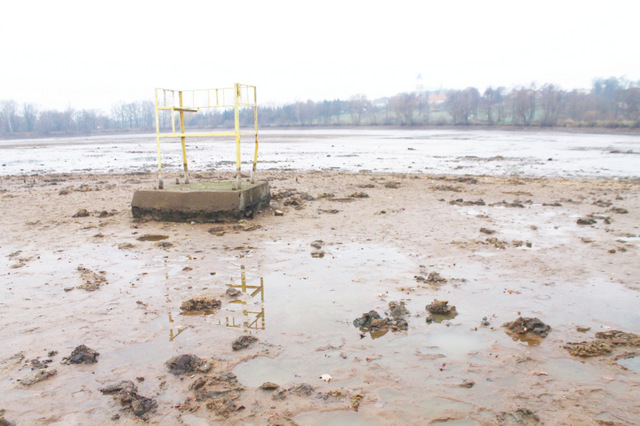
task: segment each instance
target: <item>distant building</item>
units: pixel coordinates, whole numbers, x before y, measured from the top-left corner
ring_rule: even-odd
[[[417,76],[416,87],[416,93],[420,93],[424,92],[424,84],[422,74],[419,73]]]
[[[435,106],[443,104],[446,100],[446,94],[430,93],[428,99],[428,104],[432,106]]]

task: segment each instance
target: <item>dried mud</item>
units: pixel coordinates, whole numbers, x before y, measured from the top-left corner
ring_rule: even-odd
[[[640,372],[622,364],[638,355],[640,275],[640,182],[632,180],[572,180],[382,174],[296,173],[273,171],[261,174],[272,186],[271,207],[246,220],[214,226],[196,223],[167,223],[132,219],[130,203],[134,190],[152,187],[155,179],[151,174],[0,177],[1,226],[0,261],[0,422],[22,424],[178,424],[417,424],[445,422],[480,424],[639,424]],[[203,173],[193,180],[228,180],[232,175]],[[509,336],[500,325],[522,317]],[[553,327],[552,332],[531,322],[538,317]]]

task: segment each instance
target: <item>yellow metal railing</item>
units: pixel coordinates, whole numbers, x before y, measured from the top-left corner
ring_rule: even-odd
[[[182,90],[164,89],[156,88],[155,93],[156,132],[157,137],[158,157],[158,188],[163,190],[161,145],[160,140],[164,138],[180,138],[182,147],[184,175],[185,183],[189,184],[186,144],[186,137],[235,137],[236,143],[236,179],[233,185],[233,189],[241,189],[241,135],[255,135],[255,147],[251,177],[251,183],[255,183],[258,153],[258,132],[257,99],[256,86],[236,84],[231,88],[202,89]],[[185,131],[184,112],[197,113],[200,109],[215,108],[234,108],[234,131],[188,133]],[[239,109],[243,107],[254,107],[254,131],[240,131]],[[162,133],[160,127],[160,111],[170,111],[171,117],[171,133]],[[175,116],[178,111],[180,127],[178,134],[176,131]]]

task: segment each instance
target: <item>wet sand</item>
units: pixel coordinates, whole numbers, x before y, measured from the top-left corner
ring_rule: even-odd
[[[570,342],[594,341],[596,333],[617,330],[640,334],[640,183],[636,180],[578,180],[384,174],[302,173],[272,171],[261,175],[271,183],[272,207],[247,222],[212,224],[133,221],[129,207],[134,190],[154,186],[152,174],[106,175],[53,175],[0,177],[0,230],[0,411],[0,417],[18,424],[136,424],[141,421],[119,397],[99,392],[113,381],[133,380],[138,395],[155,400],[155,408],[141,416],[151,424],[423,424],[436,421],[454,424],[505,424],[525,422],[584,424],[635,424],[640,423],[638,346],[615,346],[611,353],[588,358],[571,355],[565,346]],[[353,321],[372,310],[390,319],[389,302],[405,302],[406,330],[355,328]],[[546,337],[509,335],[501,325],[521,317],[537,317],[552,329]],[[212,369],[175,376],[165,362],[180,354],[193,354],[209,362]],[[200,295],[220,300],[220,308],[186,314],[180,310],[182,303]],[[457,314],[427,322],[426,306],[438,299],[456,306]],[[62,363],[80,344],[99,352],[96,364]],[[30,371],[43,365],[57,373],[28,387],[22,382]],[[245,334],[259,339],[240,351],[231,348],[234,341]],[[194,180],[229,179],[231,174],[200,174]],[[261,390],[264,382],[277,383],[278,390]],[[226,294],[229,287],[241,291],[235,298]]]

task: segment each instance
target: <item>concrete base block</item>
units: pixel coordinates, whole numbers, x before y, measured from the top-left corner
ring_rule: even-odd
[[[253,184],[246,182],[242,182],[242,188],[238,190],[232,190],[233,181],[225,182],[202,182],[179,185],[166,185],[164,190],[139,190],[134,193],[132,204],[132,213],[134,218],[144,218],[161,221],[186,222],[192,221],[201,222],[219,222],[250,217],[258,210],[268,207],[270,202],[270,190],[268,182],[257,182]]]

